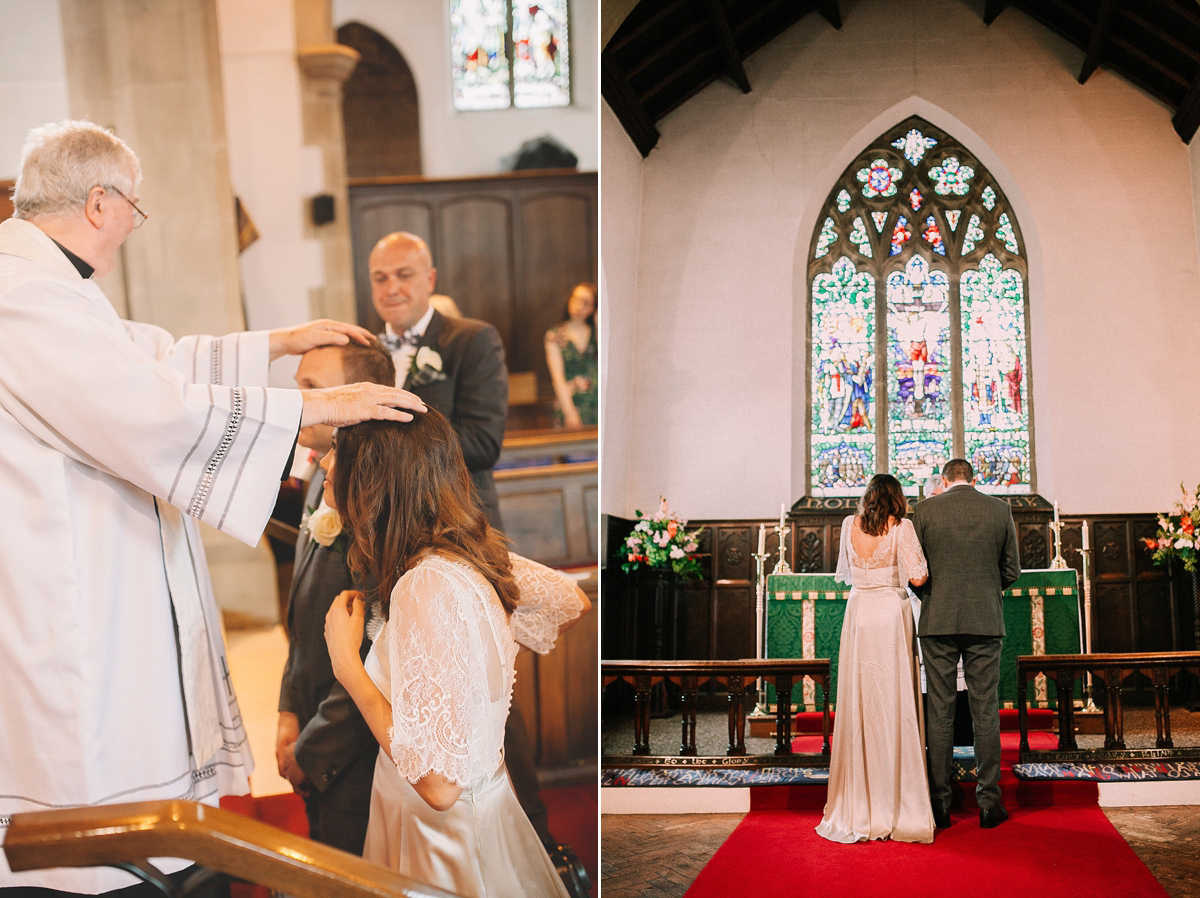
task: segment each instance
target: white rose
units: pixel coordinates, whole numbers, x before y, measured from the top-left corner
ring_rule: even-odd
[[[342,532],[342,523],[337,512],[323,501],[308,519],[308,530],[311,537],[319,544],[324,547],[330,547]]]
[[[436,351],[426,346],[422,346],[417,351],[415,358],[415,363],[418,369],[427,368],[437,371],[441,371],[443,365],[441,357]]]

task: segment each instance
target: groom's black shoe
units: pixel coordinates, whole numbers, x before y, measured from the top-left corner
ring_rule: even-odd
[[[948,811],[934,809],[933,814],[936,829],[944,829],[950,827],[952,822]]]
[[[1009,819],[1009,815],[1003,805],[998,805],[990,809],[980,811],[980,828],[994,828]]]

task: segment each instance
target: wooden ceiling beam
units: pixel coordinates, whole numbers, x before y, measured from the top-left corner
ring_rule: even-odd
[[[819,12],[829,23],[835,30],[840,30],[842,26],[842,20],[838,0],[819,0],[818,5]]]
[[[716,32],[718,49],[724,64],[725,72],[744,93],[751,92],[751,86],[727,16],[721,0],[703,0],[708,20]]]
[[[1200,75],[1197,75],[1192,81],[1184,97],[1178,107],[1172,121],[1173,126],[1186,145],[1190,143],[1200,126]]]
[[[1098,67],[1104,46],[1109,34],[1119,4],[1118,0],[1101,0],[1099,11],[1093,26],[1078,79],[1080,84],[1084,84]]]
[[[655,124],[637,95],[624,72],[607,49],[601,52],[601,84],[603,96],[615,113],[642,156],[646,157],[658,142],[660,136]]]

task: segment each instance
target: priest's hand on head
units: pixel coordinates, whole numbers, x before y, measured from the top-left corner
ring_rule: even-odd
[[[357,383],[327,389],[302,391],[304,403],[300,427],[324,424],[336,427],[347,426],[368,420],[390,420],[404,422],[412,420],[414,413],[423,413],[428,409],[419,397],[401,389],[370,383]]]
[[[319,319],[295,327],[270,331],[270,358],[273,360],[287,354],[298,355],[318,347],[329,345],[347,345],[351,340],[367,346],[374,335],[366,328],[329,319]]]

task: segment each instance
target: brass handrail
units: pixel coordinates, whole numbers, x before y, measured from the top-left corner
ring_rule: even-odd
[[[191,860],[205,867],[302,898],[323,898],[332,894],[350,898],[458,898],[452,893],[422,884],[356,856],[220,808],[179,800],[168,800],[14,813],[2,844],[10,869],[17,872],[57,867],[134,866],[152,870],[149,857],[173,857]]]
[[[602,689],[617,679],[629,680],[635,689],[634,745],[631,755],[606,755],[601,759],[602,767],[790,767],[828,764],[830,753],[830,659],[743,659],[723,661],[650,661],[642,660],[601,662]],[[725,756],[700,756],[695,741],[698,688],[703,682],[716,679],[728,687],[728,722],[729,744]],[[792,721],[791,694],[796,683],[806,676],[818,681],[824,690],[821,754],[803,755],[792,753]],[[665,680],[679,685],[682,696],[682,732],[679,756],[651,756],[649,734],[653,686]],[[744,693],[760,679],[772,681],[776,691],[776,743],[773,755],[747,755],[745,741],[745,710]]]
[[[1018,712],[1021,762],[1081,762],[1127,760],[1200,760],[1200,748],[1175,748],[1170,731],[1169,680],[1172,673],[1191,668],[1200,674],[1200,652],[1105,653],[1046,655],[1022,655],[1017,658]],[[1154,749],[1128,749],[1124,740],[1123,681],[1136,672],[1148,673],[1154,689],[1156,728],[1156,745]],[[1028,739],[1027,691],[1030,679],[1042,673],[1054,680],[1058,698],[1058,747],[1054,750],[1031,750]],[[1103,715],[1105,738],[1103,749],[1078,749],[1075,735],[1075,714],[1073,699],[1077,674],[1090,673],[1106,685]]]

